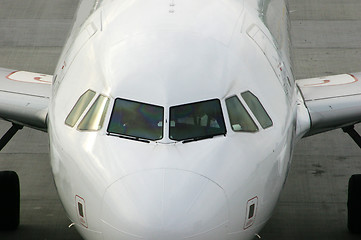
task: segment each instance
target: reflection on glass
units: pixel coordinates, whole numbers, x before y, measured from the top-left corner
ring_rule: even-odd
[[[66,124],[72,127],[74,127],[74,126],[89,104],[95,95],[96,94],[95,92],[91,90],[87,90],[78,100],[77,102],[67,117],[65,121]]]
[[[109,98],[106,97],[100,94],[94,103],[78,126],[78,130],[87,131],[96,131],[100,129],[103,125],[105,114],[109,104]]]
[[[108,129],[109,134],[110,133],[137,138],[152,140],[160,140],[163,136],[163,119],[164,111],[163,107],[161,107],[144,103],[127,100],[116,98]]]
[[[188,104],[178,106],[170,108],[170,139],[179,141],[186,140],[195,140],[202,139],[215,136],[216,135],[225,135],[226,131],[221,107],[220,102],[217,98],[213,100]]]
[[[251,132],[255,132],[258,131],[258,128],[244,107],[236,95],[227,99],[226,100],[226,104],[232,128],[235,131]]]
[[[253,95],[250,91],[248,91],[241,94],[243,98],[252,112],[255,116],[261,125],[264,129],[272,126],[273,124],[272,120],[271,119],[260,102],[259,101],[257,97]]]

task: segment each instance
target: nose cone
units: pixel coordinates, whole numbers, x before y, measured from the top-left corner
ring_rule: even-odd
[[[102,217],[101,215],[104,239],[151,239],[157,240],[198,239],[217,240],[225,238],[228,219],[228,208],[226,198],[223,189],[209,179],[197,174],[180,170],[173,170],[162,169],[158,170],[146,171],[127,176],[111,185],[105,193],[102,208]]]

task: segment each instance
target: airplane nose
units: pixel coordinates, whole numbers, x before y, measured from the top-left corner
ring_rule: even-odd
[[[228,210],[227,201],[223,189],[215,183],[207,178],[197,174],[180,170],[161,169],[141,172],[127,176],[117,181],[108,188],[103,199],[101,219],[104,239],[144,239],[155,240],[198,239],[214,240],[225,239],[228,220]]]

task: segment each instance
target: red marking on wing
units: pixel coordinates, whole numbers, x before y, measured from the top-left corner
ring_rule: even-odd
[[[7,79],[13,81],[19,82],[34,83],[38,83],[36,82],[31,82],[24,80],[15,79],[11,77],[14,74],[18,72],[21,72],[19,71],[14,71],[12,72],[6,76]],[[43,74],[39,74],[39,77],[34,77],[33,80],[37,81],[42,84],[44,83],[51,84],[51,82],[45,80],[44,81],[42,77],[46,77],[48,75]]]
[[[49,83],[48,81],[43,80],[43,78],[41,77],[34,77],[33,79],[40,82]],[[44,75],[39,75],[42,76],[46,76]]]
[[[338,83],[333,84],[328,84],[328,83],[332,82],[330,81],[332,80],[321,80],[323,81],[322,83],[318,83],[305,85],[305,87],[312,86],[320,86],[320,87],[324,85],[325,84],[327,84],[329,85],[326,86],[331,86],[342,85],[351,84],[359,81],[357,77],[352,74],[346,74],[350,76],[351,76],[354,80],[350,82]]]
[[[305,85],[305,87],[308,86],[323,86],[321,85],[326,84],[330,82],[330,80],[321,80],[324,82],[320,83],[312,84]]]
[[[5,77],[9,80],[13,80],[15,79],[11,79],[10,76],[19,71],[14,71],[12,72]]]
[[[352,74],[347,74],[354,78],[355,81],[353,82],[350,83],[358,82],[359,81],[357,77]]]

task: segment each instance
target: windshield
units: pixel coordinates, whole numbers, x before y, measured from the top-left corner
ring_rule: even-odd
[[[193,140],[202,139],[215,136],[216,135],[226,135],[226,130],[222,113],[220,102],[217,98],[213,100],[194,103],[188,104],[172,107],[170,109],[170,128],[169,135],[170,139],[179,141],[186,140]]]
[[[116,99],[107,132],[136,139],[160,140],[163,136],[163,117],[164,111],[163,107],[122,99]]]

